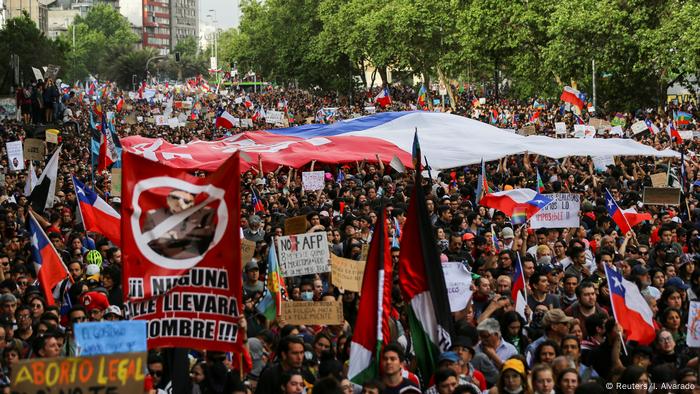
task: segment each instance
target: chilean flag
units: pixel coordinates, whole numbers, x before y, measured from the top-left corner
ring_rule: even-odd
[[[121,243],[121,217],[119,213],[102,199],[93,191],[88,188],[74,176],[72,179],[78,202],[78,207],[84,226],[87,231],[95,232],[103,235],[118,247]]]
[[[392,103],[390,95],[387,87],[384,87],[375,97],[374,101],[378,104],[383,108],[384,108],[391,104]]]
[[[222,127],[228,129],[232,129],[234,126],[235,119],[231,114],[224,110],[216,119],[215,123],[215,127],[217,128]]]
[[[31,246],[34,265],[38,279],[48,304],[53,306],[55,303],[52,292],[52,290],[55,286],[68,276],[68,271],[62,261],[60,256],[31,211],[29,213],[30,220],[29,224],[31,239]]]
[[[605,268],[613,313],[616,320],[623,328],[626,337],[628,341],[635,341],[642,345],[648,345],[654,341],[656,334],[653,318],[653,312],[644,298],[641,294],[637,285],[623,278],[620,272],[617,271],[605,264]]]
[[[525,312],[526,300],[526,289],[525,280],[519,253],[516,252],[515,270],[512,279],[513,286],[512,284],[511,296],[515,303],[515,309],[527,322],[527,317]]]
[[[667,130],[668,130],[669,136],[671,139],[675,139],[676,144],[682,144],[683,140],[675,125],[675,121],[671,121],[668,125]]]
[[[123,97],[120,97],[117,102],[116,105],[116,110],[117,112],[121,112],[123,108],[124,102],[124,101]]]
[[[618,205],[608,190],[606,190],[606,205],[609,215],[620,229],[623,234],[627,233],[634,226],[646,220],[652,220],[651,214],[647,213],[640,214],[633,208],[625,210],[620,209]]]
[[[659,133],[659,129],[658,128],[650,119],[646,119],[644,123],[648,126],[647,127],[651,133],[655,134]]]
[[[256,191],[252,186],[251,189],[252,195],[251,202],[254,207],[254,211],[257,213],[258,212],[265,212],[265,207],[262,201]]]
[[[578,109],[577,113],[580,113],[584,107],[584,103],[581,92],[569,86],[565,86],[560,98],[563,101],[570,104],[574,107]]]
[[[527,219],[528,219],[553,200],[531,189],[514,189],[487,194],[479,201],[479,205],[483,205],[503,212],[508,216],[512,216],[516,209],[525,211]]]
[[[540,111],[538,110],[530,116],[529,123],[534,123],[538,121],[539,121],[540,115]]]

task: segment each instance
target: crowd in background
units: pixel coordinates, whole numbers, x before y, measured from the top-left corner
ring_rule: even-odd
[[[659,392],[668,392],[660,383],[679,383],[671,392],[698,391],[698,351],[686,345],[687,326],[697,329],[697,322],[688,321],[690,303],[700,295],[700,187],[692,186],[700,167],[693,154],[699,147],[694,139],[673,143],[666,130],[675,109],[695,113],[694,104],[668,105],[664,108],[622,113],[624,135],[637,120],[651,119],[661,132],[644,132],[631,137],[658,149],[671,147],[688,153],[681,206],[650,206],[642,204],[642,188],[651,185],[651,174],[673,170],[679,177],[681,162],[642,157],[618,159],[603,171],[595,168],[590,157],[571,157],[561,160],[525,154],[486,163],[486,177],[492,189],[536,188],[536,171],[541,174],[546,193],[580,193],[581,201],[580,227],[537,230],[515,225],[502,213],[479,205],[475,198],[480,165],[435,172],[424,187],[438,250],[443,261],[462,262],[473,274],[474,296],[464,311],[453,314],[456,330],[450,351],[440,354],[435,376],[417,376],[404,302],[397,284],[392,294],[391,337],[380,356],[380,376],[360,387],[347,380],[350,346],[358,310],[359,294],[333,287],[326,273],[287,282],[287,297],[294,301],[342,300],[345,323],[339,326],[292,326],[281,320],[267,321],[255,308],[264,290],[267,256],[273,237],[283,234],[284,219],[305,214],[308,231],[327,231],[330,252],[358,261],[377,224],[378,210],[385,207],[393,243],[392,258],[396,264],[401,247],[399,236],[414,186],[411,173],[401,174],[369,155],[368,161],[343,165],[310,164],[327,172],[325,188],[315,194],[301,191],[301,169],[283,168],[265,174],[255,168],[241,175],[243,237],[257,243],[253,260],[243,262],[246,345],[250,359],[192,349],[189,356],[192,393],[441,393],[560,393],[645,392],[652,381]],[[81,90],[59,89],[50,81],[17,90],[18,118],[0,121],[0,144],[30,137],[41,127],[60,127],[62,150],[54,207],[36,214],[73,278],[56,287],[53,300],[46,300],[37,285],[27,227],[26,171],[10,172],[5,151],[0,162],[4,176],[0,200],[0,343],[3,386],[7,392],[11,370],[21,358],[75,356],[74,323],[124,318],[121,278],[121,251],[98,234],[84,232],[76,215],[76,196],[69,176],[76,176],[119,210],[121,199],[112,195],[109,172],[92,175],[90,101]],[[416,89],[392,87],[392,104],[385,108],[373,104],[374,91],[354,96],[353,100],[294,89],[266,88],[259,92],[231,91],[227,97],[196,89],[157,86],[159,97],[144,100],[138,91],[133,99],[110,84],[101,101],[104,111],[113,111],[121,97],[127,107],[115,115],[118,136],[137,135],[162,138],[175,143],[194,139],[215,140],[244,130],[214,128],[214,117],[224,109],[239,118],[252,118],[262,110],[284,110],[290,126],[307,123],[328,123],[381,111],[420,109]],[[538,134],[555,135],[554,122],[566,122],[570,131],[577,120],[559,101],[535,99],[525,102],[487,97],[482,102],[474,91],[455,89],[456,106],[426,105],[426,110],[443,110],[515,130],[532,123]],[[638,286],[653,311],[657,334],[652,345],[625,343],[611,309],[604,265],[613,266]],[[608,188],[622,208],[635,207],[653,218],[623,235],[605,209],[604,189]],[[186,127],[157,126],[146,119],[162,112],[167,100],[191,100]],[[152,349],[148,355],[149,390],[165,389],[172,376],[163,349]],[[515,260],[521,259],[527,288],[528,320],[515,313],[511,291]],[[613,120],[618,113],[584,113],[580,117]],[[255,210],[252,189],[261,197],[264,209]],[[262,118],[255,118],[255,128],[272,127]],[[695,130],[697,120],[680,129]],[[131,123],[128,116],[137,116],[143,120]],[[605,386],[609,381],[630,386]],[[606,130],[596,138],[611,137]]]

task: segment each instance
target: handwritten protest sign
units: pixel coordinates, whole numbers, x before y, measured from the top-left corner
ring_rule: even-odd
[[[267,111],[265,115],[266,123],[271,124],[281,124],[283,120],[284,114],[282,111],[270,110],[268,111]]]
[[[471,274],[462,262],[444,262],[442,264],[444,277],[450,305],[451,312],[458,312],[465,309],[472,296],[471,285],[472,281]]]
[[[567,128],[566,123],[562,122],[555,122],[555,130],[557,135],[566,135],[567,133]]]
[[[365,243],[363,243],[361,249],[361,255],[360,260],[365,261],[367,260],[369,248],[369,244]]]
[[[153,117],[156,125],[161,126],[168,126],[168,122],[167,118],[163,115],[156,115]]]
[[[654,187],[668,187],[668,174],[664,172],[660,172],[662,173],[658,173],[650,175],[651,180],[653,188]]]
[[[22,141],[14,141],[6,143],[6,149],[8,157],[8,161],[10,170],[15,171],[22,170],[25,168],[23,148]]]
[[[363,277],[366,262],[342,258],[332,254],[331,259],[332,284],[345,290],[356,292],[361,292]]]
[[[51,143],[58,144],[58,136],[60,132],[59,130],[55,129],[46,129],[45,132],[45,138],[46,142]]]
[[[146,352],[132,353],[83,357],[42,358],[21,360],[12,369],[12,391],[19,393],[84,393],[118,393],[131,394],[143,392],[145,375],[144,371],[146,364]]]
[[[24,158],[28,160],[36,160],[43,161],[45,156],[46,150],[46,146],[44,142],[40,139],[29,138],[24,140],[24,149],[23,147]]]
[[[695,348],[700,348],[700,301],[691,301],[690,303],[688,320],[686,340],[688,347]]]
[[[307,221],[306,216],[302,215],[285,219],[284,224],[284,231],[285,235],[290,235],[304,233],[307,227]]]
[[[594,167],[597,171],[604,172],[606,171],[608,166],[613,165],[615,165],[614,156],[593,156],[592,159],[594,166]]]
[[[560,193],[556,194],[545,194],[554,200],[536,213],[531,219],[531,228],[555,228],[578,227],[580,219],[579,215],[580,209],[580,195],[571,193]]]
[[[320,301],[316,302],[294,301],[283,301],[282,308],[282,319],[292,325],[338,325],[344,322],[343,310],[341,301]]]
[[[256,243],[252,241],[245,239],[241,239],[241,260],[242,264],[241,265],[243,269],[249,261],[250,262],[254,256],[256,247]]]
[[[81,356],[107,355],[111,354],[124,353],[147,352],[146,331],[146,320],[127,320],[125,321],[119,321],[89,322],[76,324],[74,328],[76,345]]]
[[[536,129],[535,125],[527,125],[521,129],[521,134],[526,136],[528,135],[532,135],[536,134]]]
[[[647,205],[680,205],[680,189],[678,188],[662,187],[658,188],[652,187],[644,187],[643,198],[643,203]]]
[[[591,118],[589,121],[589,125],[594,127],[597,130],[606,130],[612,127],[610,123],[607,120],[595,118]]]
[[[304,190],[313,191],[322,190],[325,184],[324,181],[324,171],[313,171],[311,172],[302,172],[302,184]]]
[[[376,107],[372,106],[365,106],[364,109],[365,113],[370,114],[375,114],[376,112]]]
[[[282,273],[284,277],[289,277],[328,272],[330,271],[330,266],[329,262],[330,256],[326,231],[313,233],[284,236],[275,238],[278,255],[278,259]]]
[[[646,130],[648,130],[648,128],[647,124],[643,121],[638,121],[633,124],[632,123],[631,129],[635,135],[640,133]]]

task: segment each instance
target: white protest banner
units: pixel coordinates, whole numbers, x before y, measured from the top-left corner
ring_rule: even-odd
[[[363,276],[366,263],[365,261],[358,261],[339,257],[333,254],[331,254],[332,284],[347,291],[360,292],[362,287]]]
[[[556,194],[546,194],[546,196],[554,200],[530,218],[531,228],[559,228],[578,227],[580,223],[580,219],[579,215],[580,209],[580,194],[560,193]]]
[[[284,112],[280,111],[272,110],[270,110],[266,112],[266,123],[273,124],[281,124],[283,120],[284,116]]]
[[[156,125],[161,126],[169,126],[168,121],[164,115],[156,115],[153,117]]]
[[[472,281],[471,274],[462,262],[443,262],[442,264],[446,287],[450,305],[451,312],[458,312],[465,309],[472,296],[472,292],[470,289]]]
[[[700,348],[700,301],[691,301],[689,308],[687,331],[686,342],[688,347],[693,348]]]
[[[25,167],[23,151],[22,141],[14,141],[6,143],[6,148],[8,156],[8,161],[10,170],[14,171],[23,170]]]
[[[234,117],[232,121],[233,127],[241,127],[241,119],[236,117]]]
[[[482,105],[486,104],[486,98],[482,97],[483,98],[479,98],[479,103]]]
[[[120,353],[147,352],[147,334],[146,330],[147,322],[144,320],[130,320],[128,321],[112,321],[88,322],[76,324],[74,328],[76,345],[80,356],[104,355]]]
[[[236,99],[235,97],[234,103],[237,104],[242,104],[243,102],[243,97],[237,97]]]
[[[284,277],[289,277],[328,272],[330,271],[330,254],[328,246],[327,232],[319,232],[277,237],[275,241],[278,253],[278,259],[282,273]]]
[[[584,138],[594,138],[596,134],[596,128],[592,126],[589,125],[585,125],[587,126],[584,126]]]
[[[396,155],[394,155],[390,163],[389,163],[391,167],[400,173],[404,173],[406,170],[405,166],[403,164],[400,160]]]
[[[646,130],[648,130],[648,128],[647,124],[643,121],[638,121],[633,124],[632,123],[631,129],[635,135],[640,133]]]
[[[375,114],[376,112],[376,107],[372,106],[366,106],[365,105],[364,110],[367,114]]]
[[[253,128],[253,123],[252,119],[248,118],[244,118],[246,119],[240,119],[240,126],[242,127]]]
[[[555,122],[555,130],[557,135],[566,135],[567,133],[567,128],[566,123],[562,122]]]
[[[692,140],[694,137],[694,131],[688,130],[680,130],[679,133],[682,139],[685,140]]]
[[[573,136],[576,138],[583,138],[585,137],[586,125],[582,125],[576,124],[572,127],[574,128]]]
[[[314,191],[321,190],[325,187],[324,175],[324,171],[315,171],[311,172],[302,172],[302,181],[303,189],[309,191]]]
[[[608,166],[611,165],[615,165],[614,158],[614,156],[594,156],[593,158],[592,156],[593,163],[596,170],[602,172],[606,171]]]
[[[619,125],[611,128],[610,133],[610,135],[617,135],[622,136],[623,134],[622,126],[620,126]]]

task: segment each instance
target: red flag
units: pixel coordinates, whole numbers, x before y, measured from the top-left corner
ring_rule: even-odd
[[[142,151],[134,150],[123,151],[123,172],[122,238],[124,266],[123,282],[124,298],[128,300],[131,319],[148,320],[148,333],[149,347],[186,347],[222,351],[241,352],[243,336],[239,333],[238,320],[242,310],[241,300],[242,288],[240,249],[240,172],[238,151],[222,163],[219,168],[205,177],[191,175],[196,168],[171,161],[155,161],[141,155]]]
[[[39,282],[49,305],[54,305],[52,290],[56,285],[68,276],[68,272],[62,261],[60,256],[31,211],[30,212],[30,221],[29,225],[30,229],[32,255]]]
[[[123,97],[120,97],[117,102],[116,106],[116,110],[117,112],[121,112],[123,108],[124,102],[124,101]]]

